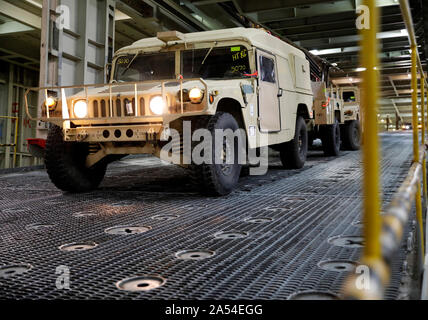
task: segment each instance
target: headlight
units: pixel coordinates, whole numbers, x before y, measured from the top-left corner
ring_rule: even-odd
[[[162,97],[163,96],[156,96],[152,98],[150,102],[150,109],[153,114],[157,115],[161,115],[164,113],[166,106],[166,105]]]
[[[57,102],[54,98],[50,97],[48,97],[45,102],[46,107],[50,110],[55,110],[57,103]]]
[[[198,88],[192,88],[189,93],[189,97],[192,103],[201,103],[203,98],[204,94],[202,90]]]
[[[80,100],[74,103],[74,115],[79,118],[85,118],[88,114],[88,107],[86,101],[82,100]]]

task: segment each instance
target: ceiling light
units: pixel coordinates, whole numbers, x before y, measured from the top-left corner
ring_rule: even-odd
[[[364,67],[359,67],[354,70],[357,72],[361,72],[366,71],[366,68]]]

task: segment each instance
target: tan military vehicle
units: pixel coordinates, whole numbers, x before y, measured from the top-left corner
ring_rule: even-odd
[[[215,135],[216,130],[240,129],[246,141],[245,150],[258,150],[262,147],[269,146],[279,150],[283,165],[287,168],[301,168],[305,163],[308,145],[308,128],[313,120],[313,96],[311,86],[309,64],[303,52],[264,31],[256,29],[235,28],[231,29],[185,34],[177,32],[162,32],[155,38],[144,39],[117,51],[112,61],[109,84],[77,86],[58,88],[37,88],[45,99],[39,110],[38,119],[53,124],[48,134],[45,155],[45,161],[48,173],[54,184],[63,191],[82,192],[96,188],[103,179],[108,163],[128,154],[151,154],[161,157],[163,150],[170,144],[174,145],[171,133],[176,130],[184,141],[175,142],[180,153],[178,165],[190,169],[195,182],[200,184],[204,192],[215,195],[225,195],[232,191],[238,181],[242,167],[248,160],[238,161],[240,147],[236,139],[212,140],[213,153],[203,155],[208,161],[199,163],[188,157],[186,150],[194,150],[196,142],[186,143],[186,136],[194,133],[196,129],[203,129]],[[186,123],[191,123],[191,131],[186,133]]]
[[[343,101],[343,105],[344,123],[341,127],[342,148],[346,150],[357,150],[360,148],[361,138],[360,115],[360,91],[358,87],[352,86],[350,87],[340,87],[340,96]]]
[[[356,87],[339,87],[332,85],[326,87],[326,82],[312,82],[312,87],[314,95],[314,101],[313,105],[314,113],[314,119],[312,123],[312,129],[309,134],[309,145],[311,145],[313,140],[319,138],[322,142],[322,146],[325,154],[331,156],[339,156],[340,149],[351,150],[358,150],[360,146],[359,101],[359,89]]]

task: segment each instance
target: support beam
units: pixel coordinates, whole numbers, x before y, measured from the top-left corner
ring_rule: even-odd
[[[396,113],[402,122],[403,122],[403,119],[397,106],[394,100],[391,100],[391,102],[396,112]]]
[[[20,22],[26,25],[36,29],[41,29],[41,18],[38,16],[23,9],[3,0],[0,0],[0,13],[12,19]]]
[[[207,26],[207,25],[190,15],[189,14],[183,7],[177,4],[172,0],[164,0],[166,4],[175,9],[175,10],[183,15],[188,17],[191,21],[197,25],[203,30],[207,31],[211,29]]]
[[[218,22],[212,18],[207,16],[204,12],[189,1],[187,0],[180,0],[181,3],[191,10],[194,14],[198,16],[202,19],[202,23],[212,30],[213,29],[221,29],[225,28],[225,26],[219,22]]]

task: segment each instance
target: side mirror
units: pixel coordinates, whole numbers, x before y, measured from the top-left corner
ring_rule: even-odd
[[[112,63],[107,63],[105,66],[105,77],[106,83],[109,83],[111,79]]]

